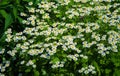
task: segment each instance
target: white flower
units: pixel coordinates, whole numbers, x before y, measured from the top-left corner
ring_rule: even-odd
[[[84,73],[87,74],[90,72],[87,70],[85,70]]]
[[[33,56],[34,55],[38,55],[38,53],[36,49],[32,49],[28,51],[28,55],[29,54]]]
[[[8,51],[7,53],[12,56],[15,56],[15,53],[18,51]]]
[[[20,16],[26,16],[28,15],[24,13],[22,12],[21,11]],[[23,23],[24,23],[24,22],[23,21]]]
[[[89,28],[91,27],[86,27],[85,31],[87,32],[85,33],[89,33],[93,31]]]
[[[97,71],[92,71],[92,74],[95,74],[96,72]]]
[[[5,72],[6,68],[5,70],[5,67],[2,67],[1,70],[1,72]]]
[[[9,67],[10,65],[10,61],[6,61],[5,67]]]
[[[48,13],[47,13],[45,14],[44,14],[42,18],[45,19],[49,19],[50,18]]]
[[[64,45],[62,46],[63,50],[67,51],[68,50],[67,46]]]
[[[3,50],[0,50],[0,54],[3,54],[5,51],[5,49],[1,49]]]
[[[82,3],[85,3],[90,0],[81,0]]]
[[[42,54],[40,57],[48,59],[51,57],[47,56],[47,54]]]
[[[84,67],[77,71],[80,73],[89,74],[90,73],[95,74],[96,73],[95,68],[94,66],[91,65]]]
[[[28,5],[33,5],[33,2],[29,2]]]
[[[33,65],[34,64],[32,60],[29,60],[27,64],[25,65],[28,66]]]
[[[24,64],[25,62],[26,61],[21,61],[20,65],[21,64]]]
[[[32,64],[33,68],[37,68],[36,67],[35,63],[33,66]]]
[[[80,2],[82,0],[73,0],[76,2]]]
[[[103,35],[101,39],[102,40],[106,40],[107,35]]]
[[[83,56],[84,59],[88,59],[88,57],[87,56]]]
[[[0,73],[0,76],[5,76],[5,74]]]
[[[64,3],[62,4],[68,5],[70,2],[70,0],[64,0]]]
[[[40,14],[44,14],[45,12],[45,11],[41,9],[40,12]]]
[[[31,8],[30,7],[29,12],[34,13],[35,13],[35,8]]]
[[[12,33],[12,29],[10,28],[4,33],[7,34],[11,34]]]

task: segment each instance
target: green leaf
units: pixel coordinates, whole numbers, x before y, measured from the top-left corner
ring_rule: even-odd
[[[0,5],[5,5],[10,3],[12,1],[8,0],[2,0],[0,3]]]
[[[61,15],[56,15],[56,17],[61,17]]]
[[[13,13],[16,20],[17,17],[17,10],[14,6],[13,8]]]
[[[5,30],[10,26],[13,21],[13,19],[10,13],[9,15],[5,10],[0,10],[0,14],[5,18],[5,24],[4,28]]]
[[[32,0],[24,0],[22,1],[30,2]]]
[[[105,64],[105,62],[102,58],[102,60],[100,60],[100,64]]]
[[[117,67],[119,67],[120,65],[120,63],[118,62],[117,62],[113,64]]]
[[[30,72],[32,70],[30,69],[26,69],[25,72]]]
[[[35,59],[32,60],[35,64],[36,60]]]
[[[41,0],[34,0],[34,5],[38,4]]]
[[[0,14],[5,18],[6,18],[8,14],[7,13],[5,10],[0,10]]]
[[[20,4],[20,0],[15,0],[16,2],[16,4]]]
[[[105,73],[108,74],[112,71],[109,69],[105,69]]]
[[[4,33],[0,39],[0,45],[2,45],[1,42],[2,44],[5,40],[6,35]]]
[[[57,57],[53,57],[52,62],[55,63],[59,61],[59,58]]]
[[[0,50],[1,52],[2,48],[0,45]]]
[[[100,70],[99,66],[96,61],[93,61],[93,64],[96,68],[98,72],[98,76],[101,76]]]
[[[67,70],[65,69],[60,69],[59,71],[63,73],[67,72]]]
[[[30,67],[29,69],[26,69],[25,72],[27,73],[31,71]]]
[[[40,70],[42,71],[42,75],[46,75],[47,74],[45,70],[44,69]]]
[[[18,16],[17,18],[20,23],[22,23],[23,19]]]
[[[84,63],[88,62],[88,59],[81,59],[81,62]]]
[[[13,19],[11,15],[12,14],[8,14],[6,18],[5,19],[5,30],[10,26],[13,21]]]
[[[34,70],[34,76],[39,76],[40,75],[39,72],[40,71]]]
[[[115,68],[115,73],[114,71],[113,76],[119,76],[120,74],[120,70],[116,69]]]
[[[119,52],[116,54],[111,54],[112,58],[111,56],[111,60],[117,68],[118,67],[120,66],[120,58],[119,60],[120,56]]]
[[[3,5],[0,5],[0,9],[5,9],[6,10],[10,8],[11,8],[12,4],[7,4]]]
[[[2,23],[3,22],[1,18],[0,21]],[[1,27],[1,24],[0,25]]]

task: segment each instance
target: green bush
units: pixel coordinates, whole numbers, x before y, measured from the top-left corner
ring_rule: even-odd
[[[120,11],[119,6],[119,1],[103,0],[98,0],[100,1],[94,0],[32,0],[34,1],[26,0],[21,1],[17,0],[15,4],[19,3],[19,6],[12,7],[13,11],[14,12],[10,11],[11,14],[8,14],[6,9],[1,10],[0,13],[3,15],[0,17],[5,19],[5,22],[0,21],[5,24],[3,29],[7,29],[4,34],[4,38],[0,41],[5,41],[1,47],[0,56],[1,60],[0,67],[0,75],[3,76],[119,76],[120,66],[120,62],[119,58],[120,52],[120,26],[119,22],[120,18],[119,15]],[[17,31],[19,26],[23,29]],[[15,26],[16,22],[19,24]],[[14,24],[11,26],[9,25]],[[24,4],[24,6],[21,5]]]

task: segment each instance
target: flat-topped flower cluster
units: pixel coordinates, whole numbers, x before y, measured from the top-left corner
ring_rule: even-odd
[[[118,15],[118,10],[120,10],[120,9],[114,10],[112,13],[110,10],[111,7],[115,7],[119,4],[115,4],[111,5],[111,0],[55,0],[49,1],[51,0],[42,0],[41,2],[36,5],[35,5],[31,2],[30,1],[26,7],[29,10],[25,10],[25,11],[20,13],[20,14],[24,19],[22,22],[25,27],[26,27],[23,31],[16,33],[13,32],[11,28],[10,28],[5,32],[6,34],[6,39],[5,39],[8,44],[0,53],[3,57],[3,61],[0,65],[0,74],[4,76],[7,72],[7,68],[8,69],[14,65],[16,65],[20,68],[22,67],[26,69],[19,72],[27,70],[29,67],[30,71],[34,68],[40,72],[43,68],[45,73],[48,71],[44,68],[50,69],[53,73],[56,69],[60,70],[61,69],[66,71],[64,72],[70,72],[68,71],[73,70],[74,72],[84,76],[84,74],[92,74],[97,75],[98,70],[96,69],[96,65],[94,65],[93,61],[94,61],[99,57],[103,58],[113,52],[118,52],[119,45],[120,41],[120,28],[119,23],[120,15]],[[18,58],[17,64],[12,64],[12,60],[13,61],[17,60]],[[5,57],[9,55],[9,58]],[[73,67],[70,70],[69,67]],[[43,73],[46,75],[48,74]]]

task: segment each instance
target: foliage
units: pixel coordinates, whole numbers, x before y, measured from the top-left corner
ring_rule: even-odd
[[[98,0],[100,1],[92,0],[37,0],[2,0],[0,4],[0,27],[1,25],[0,33],[1,31],[0,46],[0,76],[112,76],[119,76],[120,70],[120,62],[119,58],[120,54],[120,27],[119,23],[120,19],[119,15],[120,11],[119,6],[119,0],[114,1],[108,0]]]

